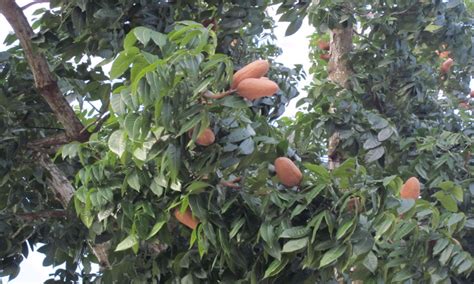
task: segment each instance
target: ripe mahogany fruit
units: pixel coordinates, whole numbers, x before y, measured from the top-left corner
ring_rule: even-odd
[[[329,60],[331,56],[329,53],[323,53],[325,54],[320,54],[320,59],[322,59],[326,61],[330,61]]]
[[[231,85],[231,89],[235,89],[243,80],[250,78],[259,78],[263,76],[269,71],[270,65],[268,61],[266,60],[256,60],[237,71],[233,76],[233,80]]]
[[[210,128],[206,128],[197,138],[195,142],[196,142],[196,144],[203,146],[208,146],[214,143],[215,141],[215,136],[213,132]],[[193,133],[194,130],[192,128],[188,133],[189,137],[192,137]]]
[[[322,50],[330,50],[330,43],[326,41],[322,40],[318,42],[318,47]]]
[[[275,169],[277,176],[281,183],[288,187],[292,187],[300,184],[303,176],[301,172],[297,166],[288,158],[284,157],[278,157],[274,162]]]
[[[444,74],[448,73],[452,66],[453,66],[454,62],[455,61],[451,58],[448,58],[441,64],[440,71],[443,75]]]
[[[197,218],[192,215],[192,211],[188,208],[185,212],[181,213],[178,207],[174,211],[174,215],[177,220],[181,223],[189,228],[194,230],[200,222],[198,218]]]
[[[401,189],[400,194],[402,199],[411,199],[416,200],[419,198],[420,194],[420,184],[419,180],[415,177],[410,177],[404,184]]]
[[[274,82],[268,79],[264,78],[249,78],[240,82],[236,90],[239,96],[252,100],[258,99],[267,96],[271,96],[275,94],[279,89],[278,85]]]

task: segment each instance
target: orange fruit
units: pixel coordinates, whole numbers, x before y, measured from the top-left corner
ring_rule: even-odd
[[[275,169],[277,176],[281,183],[288,187],[292,187],[300,184],[302,178],[302,174],[298,167],[288,158],[284,157],[278,157],[274,163]]]
[[[199,223],[199,219],[193,217],[192,212],[188,207],[185,212],[181,213],[178,207],[174,211],[174,215],[177,220],[181,223],[189,228],[194,230],[197,226]]]
[[[402,199],[411,199],[415,200],[419,198],[420,194],[420,184],[419,180],[415,177],[410,177],[404,184],[400,192],[400,195]]]

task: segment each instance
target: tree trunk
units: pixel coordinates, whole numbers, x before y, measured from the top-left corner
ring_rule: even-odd
[[[50,70],[46,57],[34,48],[31,38],[35,35],[25,16],[21,8],[16,4],[14,0],[0,0],[0,13],[3,14],[13,29],[20,42],[33,75],[36,87],[51,109],[59,122],[65,128],[65,135],[58,135],[45,139],[36,146],[50,146],[51,142],[64,144],[75,140],[81,142],[87,141],[90,135],[86,130],[70,105],[61,92],[54,76]],[[74,194],[74,188],[62,171],[58,168],[47,154],[39,152],[37,158],[37,162],[49,175],[47,179],[48,185],[64,208],[67,208]],[[111,267],[108,258],[109,243],[98,244],[90,244],[92,251],[97,258],[102,269]]]
[[[34,47],[31,38],[35,35],[25,16],[21,8],[16,4],[14,0],[0,0],[0,11],[5,17],[13,29],[20,42],[33,75],[36,87],[41,95],[48,104],[56,117],[63,127],[70,141],[75,140],[83,142],[89,138],[89,133],[81,131],[84,127],[63,95],[60,90],[54,76],[51,72],[47,61],[44,55],[37,51]]]
[[[344,27],[338,27],[331,30],[331,34],[330,49],[331,55],[328,66],[329,75],[329,79],[342,87],[347,89],[350,88],[350,78],[352,71],[348,58],[348,54],[352,48],[352,26],[350,25]],[[339,166],[342,160],[340,153],[338,153],[337,148],[340,142],[339,130],[335,130],[331,135],[329,139],[328,148],[329,170],[333,170]]]

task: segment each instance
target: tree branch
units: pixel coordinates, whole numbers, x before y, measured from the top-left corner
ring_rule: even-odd
[[[67,211],[65,210],[42,210],[44,211],[31,212],[27,212],[14,214],[15,218],[31,222],[32,221],[39,219],[45,218],[49,219],[50,218],[62,218],[67,216]]]
[[[350,77],[353,72],[349,60],[348,55],[352,48],[352,38],[353,30],[352,26],[348,22],[346,27],[342,25],[331,30],[331,35],[330,48],[331,56],[328,65],[329,79],[335,83],[346,89],[350,89]],[[340,142],[339,130],[335,130],[331,135],[329,139],[328,151],[329,165],[329,170],[333,170],[339,166],[342,160],[341,154],[336,150]],[[349,4],[345,4],[348,11],[351,11]]]
[[[49,176],[47,179],[47,184],[53,191],[56,197],[61,203],[64,208],[67,208],[74,194],[74,188],[62,171],[58,168],[47,154],[41,153],[37,153],[37,160],[40,166],[48,172]],[[94,244],[88,243],[92,251],[97,258],[102,269],[107,269],[111,267],[108,257],[108,249],[110,248],[110,244],[108,242],[104,242],[106,243]]]
[[[34,48],[31,39],[34,33],[25,16],[21,8],[16,4],[14,0],[0,0],[0,11],[5,17],[13,29],[20,42],[33,75],[35,81],[35,85],[41,95],[46,101],[58,120],[64,127],[67,137],[71,140],[85,141],[89,138],[89,133],[81,133],[83,126],[73,110],[61,92],[56,81],[54,76],[51,71],[44,55]]]
[[[67,137],[65,133],[58,133],[60,134],[53,135],[27,143],[27,148],[34,149],[46,148],[48,147],[67,144],[67,143],[71,142],[69,138]]]

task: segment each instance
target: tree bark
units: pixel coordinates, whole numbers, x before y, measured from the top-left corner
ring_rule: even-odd
[[[329,79],[342,87],[346,89],[350,89],[350,78],[352,71],[348,57],[348,55],[352,48],[352,26],[348,24],[347,26],[343,27],[343,26],[332,29],[331,32],[330,48],[331,56],[328,65]],[[329,139],[328,148],[329,170],[333,170],[339,166],[342,160],[341,154],[336,150],[340,142],[340,135],[338,130],[335,130],[331,135]]]
[[[32,43],[31,39],[34,33],[25,16],[21,8],[16,4],[14,0],[0,0],[0,11],[5,17],[13,29],[20,42],[33,75],[36,87],[51,109],[58,120],[64,128],[67,135],[70,141],[75,140],[83,142],[89,138],[89,133],[81,131],[84,127],[67,101],[61,92],[54,76],[50,70],[45,56],[35,49]]]
[[[65,209],[67,208],[74,194],[74,188],[70,182],[64,174],[54,163],[48,155],[43,153],[37,153],[37,160],[39,164],[42,168],[46,170],[49,175],[47,179],[48,186],[52,189],[56,197]],[[111,267],[108,257],[108,251],[110,244],[106,242],[105,243],[95,244],[89,244],[93,253],[97,258],[99,262],[101,269],[107,269]]]

